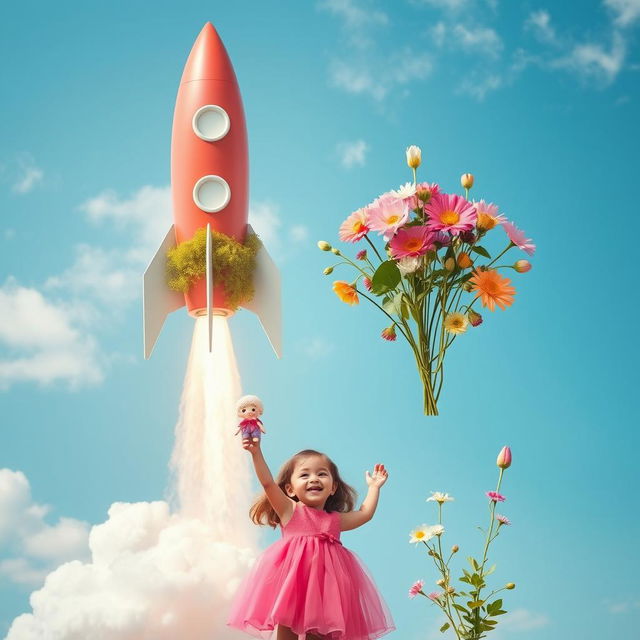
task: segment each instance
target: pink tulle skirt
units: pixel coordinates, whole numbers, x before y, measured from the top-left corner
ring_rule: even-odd
[[[390,614],[371,578],[356,556],[342,545],[336,537],[326,534],[285,537],[268,548],[258,560],[240,587],[229,616],[228,624],[259,638],[269,638],[277,625],[284,625],[300,636],[308,633],[325,637],[329,640],[371,640],[382,636],[395,628]]]

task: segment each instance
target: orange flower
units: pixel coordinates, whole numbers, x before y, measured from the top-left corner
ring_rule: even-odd
[[[333,283],[333,289],[336,294],[340,300],[350,305],[354,305],[359,303],[359,299],[356,291],[354,287],[346,282],[342,281],[337,281]]]
[[[469,281],[473,285],[472,290],[476,291],[476,297],[480,297],[482,305],[494,312],[496,303],[503,310],[514,302],[515,288],[510,285],[510,280],[502,276],[495,270],[488,270],[486,271],[475,271],[472,277]]]
[[[474,264],[470,257],[466,252],[462,252],[458,255],[457,262],[459,267],[463,269],[471,267]]]

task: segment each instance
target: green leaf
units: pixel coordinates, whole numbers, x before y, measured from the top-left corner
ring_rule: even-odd
[[[458,610],[464,613],[467,613],[467,609],[463,606],[457,603],[453,603],[453,607]]]
[[[440,627],[440,632],[445,632],[450,626],[451,625],[447,622]]]
[[[488,570],[484,572],[484,576],[487,576],[491,574],[495,571],[497,565],[495,564],[488,569]]]
[[[467,559],[469,563],[475,571],[478,571],[479,570],[479,566],[475,559],[472,557],[468,557]]]
[[[395,261],[389,260],[382,263],[377,269],[373,275],[372,282],[372,292],[376,295],[381,295],[396,288],[400,282],[401,276],[400,272]]]
[[[499,611],[494,611],[492,614],[493,616],[502,615],[508,612],[505,610],[497,610]]]
[[[486,258],[491,258],[491,256],[487,250],[483,247],[478,245],[471,248],[472,251]]]
[[[470,609],[475,609],[481,606],[484,602],[484,600],[476,600],[474,601],[468,601],[467,604],[468,605]]]

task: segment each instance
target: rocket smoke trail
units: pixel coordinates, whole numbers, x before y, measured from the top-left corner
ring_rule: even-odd
[[[209,354],[207,317],[197,318],[184,384],[171,464],[174,510],[164,501],[111,504],[106,522],[93,526],[89,535],[90,562],[71,561],[59,566],[47,576],[44,585],[30,595],[31,611],[15,618],[5,640],[211,640],[239,640],[245,635],[225,625],[229,603],[239,583],[257,555],[256,532],[247,515],[251,498],[249,457],[234,434],[237,427],[235,404],[242,391],[227,320],[221,317],[213,318],[214,351]]]
[[[241,447],[239,438],[234,436],[238,422],[235,405],[242,393],[241,384],[227,320],[220,316],[213,317],[213,353],[208,352],[208,332],[207,319],[204,315],[196,320],[180,406],[180,414],[175,433],[175,444],[170,464],[173,474],[173,500],[177,499],[180,513],[187,517],[196,517],[211,526],[218,540],[247,546],[256,542],[248,525],[247,508],[251,500],[249,462],[248,455]]]

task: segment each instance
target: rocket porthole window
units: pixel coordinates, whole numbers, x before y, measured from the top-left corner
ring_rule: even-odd
[[[208,175],[199,179],[195,185],[193,191],[193,199],[196,205],[202,210],[209,213],[214,213],[219,211],[225,207],[229,203],[231,196],[231,191],[227,182],[219,176],[213,175]]]
[[[215,141],[224,137],[228,132],[230,128],[230,120],[228,115],[222,107],[215,105],[206,105],[199,108],[193,116],[192,125],[194,131],[197,136],[206,141]]]

